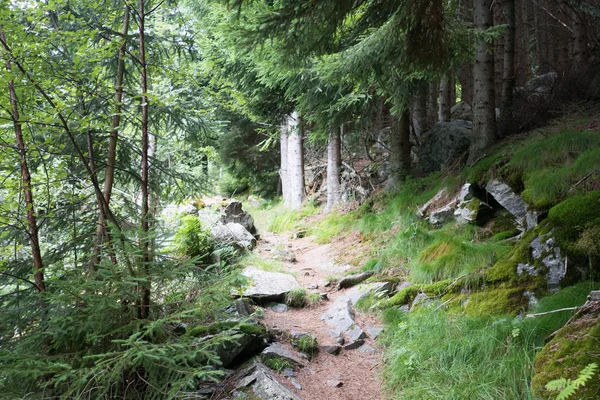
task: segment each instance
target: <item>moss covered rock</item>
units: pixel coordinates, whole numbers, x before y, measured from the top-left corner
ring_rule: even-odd
[[[557,393],[549,392],[545,387],[548,382],[563,378],[572,380],[577,378],[582,369],[591,363],[600,364],[600,301],[587,302],[575,319],[559,330],[552,340],[546,344],[537,356],[535,362],[535,373],[532,383],[532,387],[535,395],[542,399],[555,398]],[[578,389],[574,398],[586,400],[600,399],[600,379],[597,374],[585,385]]]

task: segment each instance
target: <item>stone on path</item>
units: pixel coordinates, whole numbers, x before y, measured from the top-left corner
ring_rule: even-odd
[[[384,330],[384,328],[380,327],[367,327],[366,330],[370,338],[372,338],[374,341]]]
[[[256,238],[240,224],[236,223],[231,223],[223,224],[219,223],[211,228],[211,234],[217,243],[230,244],[242,249],[251,250],[256,246]]]
[[[333,355],[337,355],[339,354],[341,350],[341,346],[339,345],[324,345],[320,347],[322,349],[321,350]]]
[[[288,311],[290,307],[283,303],[277,303],[268,307],[273,311],[280,313],[284,313]]]
[[[321,319],[335,329],[344,333],[348,336],[349,341],[345,344],[344,349],[353,349],[358,347],[364,343],[364,339],[366,335],[362,329],[356,325],[354,320],[355,316],[352,304],[352,300],[346,296],[343,295],[338,297],[326,313],[322,314]]]
[[[372,295],[379,296],[377,295],[383,296],[389,294],[393,288],[393,284],[390,282],[371,282],[373,283],[362,284],[354,287],[348,290],[345,294],[351,301],[352,305],[356,305],[360,300],[372,294]]]
[[[292,290],[302,287],[292,275],[283,273],[266,271],[254,268],[247,268],[241,273],[250,280],[249,284],[243,290],[243,296],[252,298],[256,300],[263,301],[271,300],[272,301],[283,300],[286,294]]]
[[[332,387],[341,387],[343,384],[344,383],[338,380],[327,380],[326,382],[327,386]]]
[[[378,350],[371,346],[367,344],[364,344],[358,348],[357,351],[364,354],[377,354],[378,352]]]
[[[280,343],[273,343],[263,350],[261,356],[263,361],[267,361],[273,359],[281,359],[287,361],[291,364],[300,367],[305,366],[304,362],[289,351],[284,348]]]
[[[236,386],[237,390],[247,387],[251,389],[255,396],[262,400],[302,400],[287,387],[279,382],[272,371],[262,363],[256,362],[244,370],[241,375],[242,377]]]

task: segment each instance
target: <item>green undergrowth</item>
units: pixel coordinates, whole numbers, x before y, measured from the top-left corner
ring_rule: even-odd
[[[381,340],[386,346],[384,374],[386,385],[391,398],[399,399],[532,399],[530,384],[535,348],[527,337],[521,337],[518,325],[508,318],[471,317],[425,308],[409,314],[390,308],[383,313],[387,329]]]
[[[285,303],[291,307],[299,308],[304,307],[313,307],[317,305],[321,302],[321,296],[317,293],[309,293],[304,287],[290,290],[285,297]]]
[[[263,258],[258,254],[254,252],[251,252],[241,257],[238,261],[236,265],[242,268],[246,268],[250,267],[266,271],[273,272],[280,272],[285,273],[287,272],[284,267],[282,261],[271,258]]]
[[[300,210],[291,210],[281,205],[271,209],[270,218],[270,223],[267,230],[276,233],[290,232],[297,231],[304,231],[308,229],[308,225],[306,221],[306,217],[312,216],[321,210],[313,204],[309,203]]]
[[[600,287],[598,283],[584,282],[564,289],[542,299],[531,313],[540,315],[524,319],[502,316],[502,310],[497,309],[494,316],[468,316],[456,309],[423,307],[411,313],[405,313],[394,307],[385,309],[382,316],[387,329],[380,340],[386,348],[384,373],[386,385],[392,398],[405,399],[464,399],[468,398],[487,399],[533,399],[530,385],[536,355],[551,334],[561,328],[575,311],[554,311],[583,304],[590,291]],[[428,292],[432,295],[448,293],[448,282],[435,288],[416,285],[402,290],[404,296],[419,291]]]

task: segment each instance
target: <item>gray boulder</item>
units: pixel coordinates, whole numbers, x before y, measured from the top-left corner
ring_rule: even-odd
[[[202,342],[209,342],[215,340],[217,344],[209,345],[210,349],[216,352],[224,368],[236,363],[238,360],[244,360],[261,351],[266,345],[266,335],[246,333],[236,330],[232,330],[227,333],[234,339],[224,342],[215,335],[208,335],[198,339]]]
[[[265,400],[299,400],[301,399],[286,386],[280,383],[275,375],[270,369],[260,362],[256,362],[239,373],[241,377],[235,387],[236,391],[245,388],[250,388],[252,392],[258,399]]]
[[[219,223],[211,227],[211,234],[216,243],[231,245],[239,249],[252,250],[256,245],[256,240],[254,236],[240,224],[236,223],[231,223],[223,224]]]
[[[458,120],[454,121],[438,123],[423,137],[419,157],[419,166],[422,171],[426,173],[437,171],[443,168],[447,168],[454,164],[460,158],[466,159],[472,138],[472,123],[469,121]]]
[[[472,121],[472,107],[467,102],[461,101],[453,106],[451,109],[451,120],[457,120]]]
[[[358,347],[364,343],[364,339],[366,335],[362,329],[355,324],[355,315],[352,306],[352,301],[346,296],[343,295],[338,297],[326,313],[322,314],[321,319],[333,328],[346,334],[349,340],[345,344],[344,349],[353,349]]]
[[[544,74],[529,81],[522,87],[516,88],[515,93],[529,102],[536,102],[547,98],[551,94],[556,82],[558,78],[558,74],[554,72]]]
[[[256,230],[253,217],[248,213],[244,211],[242,207],[242,203],[238,201],[233,201],[227,205],[223,211],[220,217],[220,222],[226,225],[230,223],[236,223],[242,225],[246,230],[252,234],[256,234]]]
[[[254,268],[246,268],[241,273],[250,280],[249,284],[243,288],[243,296],[251,298],[258,301],[280,301],[284,299],[286,294],[293,290],[301,287],[295,277],[289,274],[266,271]],[[240,295],[240,293],[234,293],[234,295]]]

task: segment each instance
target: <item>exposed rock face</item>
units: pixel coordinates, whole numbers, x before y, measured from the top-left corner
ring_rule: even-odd
[[[393,284],[390,282],[371,282],[373,283],[361,284],[352,288],[348,290],[345,294],[351,301],[352,305],[356,305],[358,301],[370,295],[381,296],[387,295],[391,292],[393,288]]]
[[[598,351],[600,339],[600,291],[590,293],[588,300],[571,320],[562,328],[552,338],[537,355],[534,366],[535,372],[532,383],[532,387],[536,398],[554,398],[558,392],[550,392],[545,389],[545,385],[552,380],[564,378],[573,380],[577,378],[582,369],[592,363],[600,364],[600,355]],[[595,373],[593,378],[577,390],[575,398],[589,400],[600,398],[600,381]]]
[[[301,287],[295,278],[289,274],[266,271],[254,268],[247,268],[242,271],[242,275],[250,279],[249,285],[243,288],[243,295],[258,301],[279,301],[283,300],[286,294],[293,290]]]
[[[273,372],[263,364],[259,362],[255,362],[249,367],[242,371],[240,375],[242,377],[238,382],[235,388],[238,390],[245,388],[250,388],[255,396],[262,400],[300,400],[300,398],[287,387],[279,382]]]
[[[486,189],[489,194],[493,196],[496,201],[516,218],[518,224],[522,226],[526,229],[531,229],[537,225],[537,216],[533,213],[528,212],[526,202],[518,195],[506,184],[497,180],[492,180],[486,184]]]
[[[302,367],[306,364],[298,357],[293,354],[289,351],[284,348],[280,343],[273,343],[263,350],[261,354],[262,360],[265,361],[273,359],[282,359],[286,361],[295,366]]]
[[[261,351],[266,345],[265,337],[257,334],[246,333],[235,330],[229,332],[231,336],[236,335],[239,337],[235,340],[220,344],[213,347],[222,363],[223,367],[227,367],[240,361],[243,361]],[[212,340],[216,335],[209,335],[202,338],[203,341]]]
[[[451,120],[459,120],[472,121],[472,107],[467,102],[461,101],[453,106],[451,109]]]
[[[561,251],[554,237],[550,233],[535,238],[530,244],[530,254],[534,261],[534,264],[526,263],[519,263],[517,266],[517,274],[521,275],[526,273],[535,276],[539,274],[544,274],[548,283],[549,290],[558,290],[560,281],[564,278],[566,271],[565,262],[567,261],[561,255]],[[545,270],[540,272],[540,267]]]
[[[467,153],[472,139],[472,123],[468,121],[457,120],[450,122],[444,122],[436,124],[422,139],[422,144],[419,156],[419,165],[421,170],[426,173],[437,171],[443,168],[447,168],[454,164],[460,158],[466,160]]]
[[[248,213],[244,211],[242,207],[242,203],[238,201],[233,201],[227,205],[223,211],[220,217],[221,222],[226,225],[230,223],[236,223],[242,225],[246,230],[252,234],[256,234],[256,229],[254,225],[254,220],[252,216]]]
[[[239,249],[252,250],[256,245],[256,238],[240,224],[236,223],[227,223],[226,225],[218,224],[211,228],[211,234],[217,243],[232,245]]]

